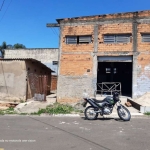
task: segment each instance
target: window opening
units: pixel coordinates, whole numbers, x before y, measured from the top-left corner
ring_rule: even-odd
[[[53,65],[58,65],[58,61],[53,61]]]
[[[111,73],[111,68],[106,68],[106,73]]]
[[[88,44],[92,42],[92,36],[90,35],[82,35],[80,36],[66,36],[66,44]]]
[[[150,42],[150,34],[141,34],[142,38],[142,42]]]
[[[119,34],[121,35],[117,34],[119,35],[104,35],[104,43],[129,43],[130,41],[130,39],[131,35],[129,34]]]

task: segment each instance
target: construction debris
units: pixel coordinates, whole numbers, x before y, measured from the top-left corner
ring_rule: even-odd
[[[125,105],[128,107],[132,107],[132,104],[130,102],[126,102]]]

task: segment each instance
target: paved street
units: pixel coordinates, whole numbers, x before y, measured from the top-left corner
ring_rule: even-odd
[[[4,150],[72,150],[132,150],[150,150],[150,129],[149,131],[150,123],[150,118],[134,118],[129,122],[123,122],[117,119],[100,119],[93,121],[84,120],[84,118],[76,117],[42,117],[16,116],[0,116],[0,148],[4,148]]]

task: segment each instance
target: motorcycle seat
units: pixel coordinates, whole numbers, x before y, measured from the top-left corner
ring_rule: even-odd
[[[106,100],[98,100],[94,98],[91,98],[97,103],[102,103]]]

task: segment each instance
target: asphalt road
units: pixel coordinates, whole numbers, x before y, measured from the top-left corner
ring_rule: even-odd
[[[150,119],[146,118],[135,118],[128,122],[124,122],[117,119],[101,119],[93,121],[84,120],[84,118],[76,117],[45,117],[13,116],[0,116],[0,148],[4,148],[4,150],[150,150]]]

